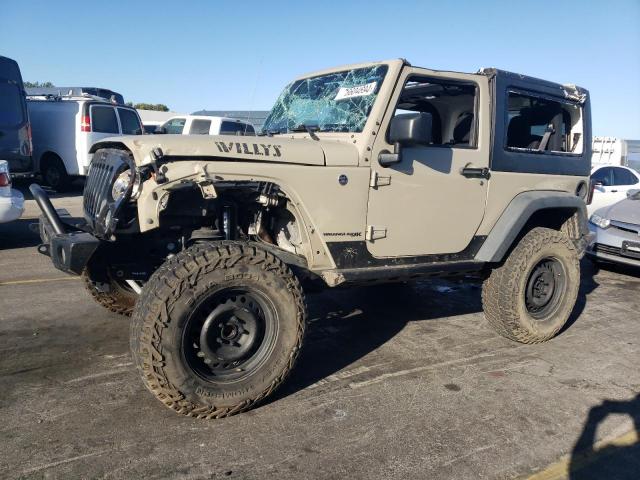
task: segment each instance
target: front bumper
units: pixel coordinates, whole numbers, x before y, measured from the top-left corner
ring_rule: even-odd
[[[30,190],[43,214],[38,225],[42,244],[37,247],[39,252],[50,257],[54,266],[65,273],[80,275],[99,246],[101,241],[90,233],[81,229],[85,227],[83,220],[71,218],[64,210],[55,210],[49,198],[39,185],[34,184],[30,186]]]
[[[603,261],[640,267],[640,236],[630,232],[622,231],[614,227],[610,227],[606,229],[600,228],[590,223],[589,227],[594,237],[592,241],[588,246],[586,250],[586,255],[591,258]]]

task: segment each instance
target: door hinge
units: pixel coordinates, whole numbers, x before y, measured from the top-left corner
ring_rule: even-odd
[[[377,227],[372,225],[368,225],[366,230],[365,239],[368,241],[372,241],[380,239],[385,238],[387,234],[387,229],[383,227]]]
[[[389,176],[380,176],[376,171],[372,170],[371,173],[370,183],[370,187],[374,187],[385,186],[390,185],[391,181],[391,177]]]

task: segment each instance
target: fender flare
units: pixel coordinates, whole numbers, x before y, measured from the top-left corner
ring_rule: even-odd
[[[577,213],[580,236],[588,234],[587,213],[585,204],[582,198],[566,192],[550,191],[532,191],[518,194],[509,204],[496,223],[480,249],[475,256],[475,260],[485,262],[500,262],[533,214],[540,210],[553,209],[573,209]]]

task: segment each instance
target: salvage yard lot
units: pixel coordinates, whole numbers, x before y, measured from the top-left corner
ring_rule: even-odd
[[[308,295],[310,326],[305,349],[289,381],[270,402],[248,413],[217,421],[201,421],[179,416],[162,406],[143,386],[128,353],[128,321],[95,305],[78,280],[54,269],[48,259],[36,253],[37,237],[27,229],[37,212],[33,201],[28,201],[24,218],[0,228],[0,478],[264,478],[272,475],[277,478],[525,478],[560,461],[537,478],[552,478],[552,472],[584,467],[571,478],[583,478],[579,472],[638,472],[640,455],[632,418],[640,421],[640,275],[632,270],[596,269],[583,260],[583,282],[572,325],[553,341],[537,346],[520,345],[498,336],[483,322],[479,285],[439,280],[406,285],[346,289]],[[618,439],[609,456],[570,456],[578,438],[582,449],[593,444],[592,431],[607,442]],[[52,201],[78,215],[81,207],[79,192]]]

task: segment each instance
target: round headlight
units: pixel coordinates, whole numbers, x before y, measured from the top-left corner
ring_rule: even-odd
[[[132,179],[131,170],[127,169],[118,175],[113,185],[111,194],[114,201],[120,201],[127,192],[130,186]]]

